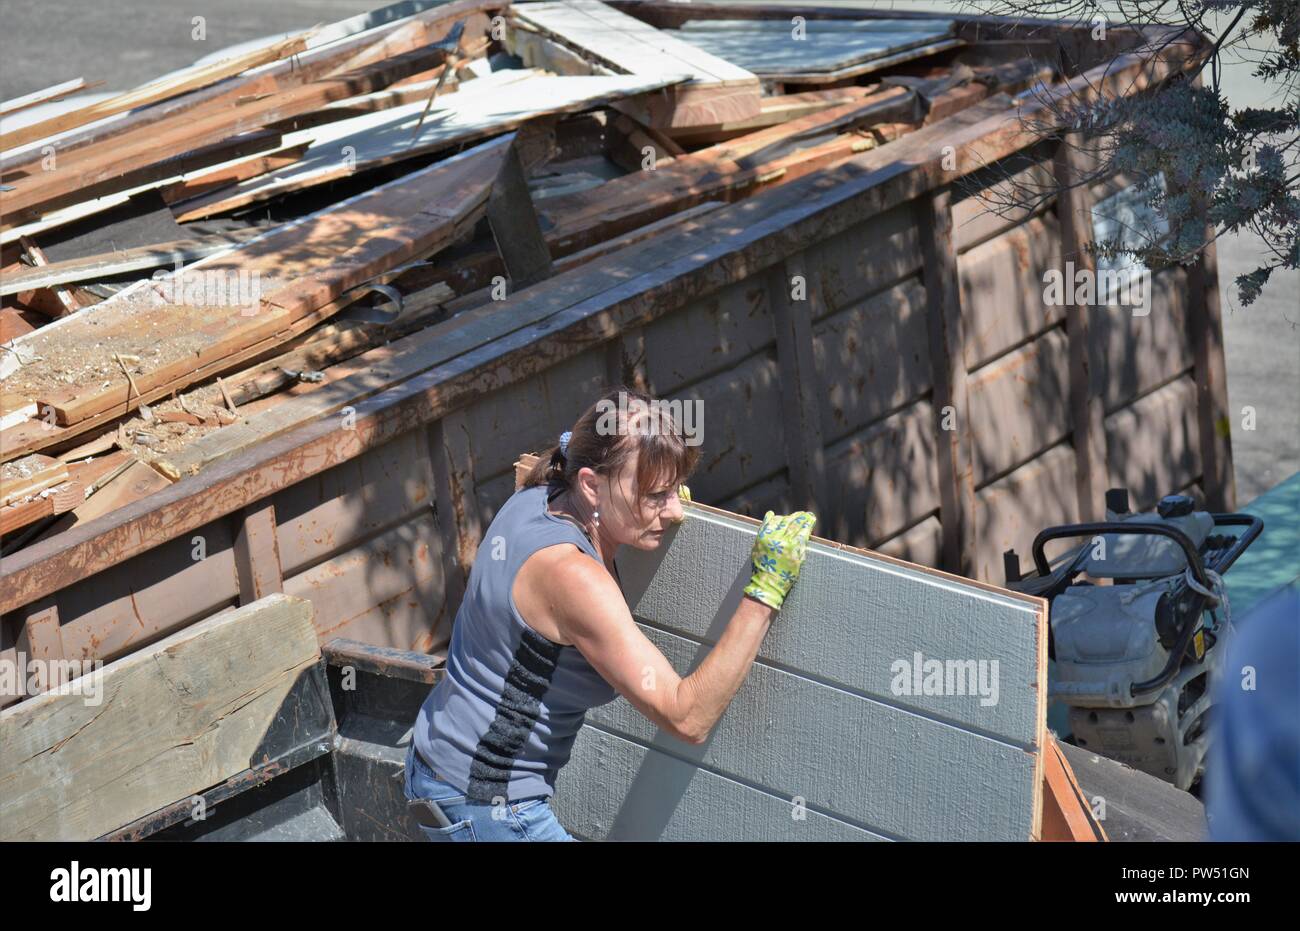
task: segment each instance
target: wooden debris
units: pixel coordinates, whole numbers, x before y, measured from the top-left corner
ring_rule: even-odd
[[[31,498],[46,489],[67,481],[69,474],[66,464],[47,456],[34,454],[0,466],[0,505],[8,505]]]
[[[189,263],[232,247],[262,234],[264,230],[255,227],[200,239],[181,240],[57,262],[44,262],[30,272],[4,276],[0,281],[0,295],[16,294],[26,290],[79,282],[100,280],[129,272],[171,266],[177,263]]]
[[[751,118],[760,112],[758,79],[753,73],[595,0],[566,0],[562,2],[539,2],[511,6],[513,29],[537,33],[590,64],[588,73],[639,74],[686,73],[689,81],[662,94],[618,106],[648,125],[660,128],[675,128]]]
[[[0,117],[5,117],[32,107],[59,100],[70,95],[102,85],[102,81],[87,83],[83,77],[74,79],[0,103]]]
[[[138,108],[212,84],[260,65],[290,57],[304,50],[307,34],[285,39],[266,47],[185,71],[176,76],[149,83],[132,91],[4,133],[0,133],[0,149],[13,149],[34,141],[98,121],[109,116]]]
[[[237,312],[229,303],[210,306],[165,302],[161,305],[123,298],[113,310],[97,308],[89,319],[95,320],[94,340],[103,343],[115,337],[143,348],[162,334],[175,333],[184,320],[190,329],[184,340],[155,343],[147,372],[132,377],[130,387],[113,384],[43,393],[37,400],[40,411],[53,411],[59,426],[76,425],[111,410],[122,413],[211,374],[217,374],[234,358],[324,308],[342,309],[333,302],[347,290],[404,261],[433,252],[455,239],[459,229],[474,222],[486,205],[488,194],[513,137],[507,136],[350,199],[295,224],[287,224],[226,256],[197,263],[193,268],[231,280],[258,281],[264,273],[272,284],[258,286],[249,303]],[[32,348],[56,357],[55,346],[79,339],[70,322],[44,340],[40,331],[28,337]],[[6,457],[53,438],[29,434],[4,444]],[[91,372],[104,370],[92,357],[87,363]],[[35,378],[25,371],[14,377]]]

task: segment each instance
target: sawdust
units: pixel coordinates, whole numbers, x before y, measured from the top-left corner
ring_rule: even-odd
[[[49,468],[48,458],[37,454],[32,454],[22,458],[0,465],[0,481],[10,482],[28,479]]]
[[[5,391],[36,401],[73,391],[80,395],[92,395],[115,386],[125,386],[129,380],[114,355],[136,357],[126,363],[132,376],[141,376],[189,357],[195,357],[241,327],[255,326],[269,311],[265,308],[252,316],[244,316],[239,305],[229,306],[230,324],[219,328],[211,326],[213,306],[161,304],[155,286],[113,298],[111,307],[96,305],[71,320],[39,329],[20,340],[16,347],[20,367],[2,382]],[[266,294],[283,283],[274,279],[262,279],[258,293]]]
[[[121,422],[120,436],[125,438],[127,448],[142,461],[153,461],[173,455],[201,437],[228,424],[215,411],[226,410],[219,390],[214,384],[184,394],[184,407],[179,400],[171,398],[148,405],[153,415],[150,421],[137,412]],[[168,413],[182,413],[187,411],[205,419],[202,424],[194,425],[182,422],[162,422],[161,416]]]

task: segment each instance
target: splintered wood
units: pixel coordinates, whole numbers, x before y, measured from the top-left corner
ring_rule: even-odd
[[[418,254],[430,252],[451,241],[464,224],[472,223],[485,203],[502,158],[513,138],[508,136],[398,180],[247,243],[229,255],[199,262],[190,269],[201,295],[211,281],[235,285],[216,304],[179,302],[174,291],[183,289],[187,298],[192,288],[172,281],[144,286],[66,324],[33,334],[26,347],[48,363],[25,366],[12,380],[15,390],[35,397],[42,417],[52,412],[58,426],[75,425],[116,408],[120,416],[146,401],[186,386],[223,365],[232,356],[288,330],[310,314],[315,323],[341,308],[332,302],[346,290]],[[7,451],[52,441],[47,425],[15,427],[4,445]],[[146,354],[131,371],[121,372],[119,358],[125,349]],[[54,390],[55,377],[78,381],[78,387]],[[74,374],[66,371],[67,358],[77,358],[82,367]]]

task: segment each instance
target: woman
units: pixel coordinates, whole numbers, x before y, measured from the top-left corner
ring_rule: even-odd
[[[754,545],[752,579],[723,636],[697,669],[683,679],[635,624],[622,593],[614,557],[619,545],[653,551],[671,525],[684,519],[681,499],[690,497],[682,482],[695,469],[699,449],[686,445],[672,417],[645,395],[625,388],[621,404],[613,391],[592,405],[496,514],[480,545],[454,625],[446,672],[420,708],[407,758],[406,793],[423,831],[433,840],[574,840],[555,817],[548,801],[587,710],[622,695],[657,726],[686,742],[702,743],[739,688],[776,611],[798,575],[815,517],[807,512],[777,518],[769,511]]]

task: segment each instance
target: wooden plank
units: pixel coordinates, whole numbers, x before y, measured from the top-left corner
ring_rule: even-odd
[[[589,725],[672,754],[702,769],[764,789],[788,800],[800,795],[809,808],[890,838],[941,839],[989,838],[1026,839],[1037,835],[1046,639],[1045,609],[1042,602],[814,538],[800,576],[726,715],[703,745],[688,746],[661,732],[621,698],[588,713]],[[716,640],[740,597],[757,521],[700,506],[689,506],[686,519],[658,551],[619,553],[619,566],[630,605],[643,630],[684,674]],[[998,658],[999,698],[990,704],[970,694],[921,695],[899,685],[898,659],[913,663],[918,650],[924,658]],[[724,810],[694,829],[699,837],[717,833],[732,818]],[[965,800],[961,806],[943,801],[949,792]],[[789,752],[769,753],[774,738]],[[935,763],[960,759],[960,767]]]
[[[655,389],[656,396],[669,396],[685,386],[730,368],[757,352],[772,347],[774,339],[770,292],[765,278],[745,280],[726,286],[687,304],[672,314],[643,327],[644,363],[647,380]]]
[[[537,215],[518,156],[513,149],[506,156],[489,198],[486,212],[491,231],[506,269],[511,288],[522,289],[551,276],[554,272],[550,254],[539,224]]]
[[[70,134],[60,140],[61,153],[107,143],[158,123],[239,106],[240,102],[274,94],[352,68],[433,43],[444,37],[458,20],[467,23],[470,35],[486,30],[488,23],[484,12],[502,8],[499,0],[455,0],[423,10],[413,9],[394,22],[383,10],[370,11],[375,17],[360,32],[355,28],[363,16],[322,28],[313,39],[308,39],[308,51],[288,60],[272,63],[249,73],[132,112]],[[38,147],[28,147],[6,163],[9,168],[37,165],[43,156]]]
[[[911,210],[900,205],[835,234],[821,238],[810,246],[810,266],[816,270],[827,313],[841,310],[875,293],[886,289],[907,278],[920,268],[920,247]]]
[[[942,559],[943,533],[937,515],[932,515],[905,531],[879,544],[875,549],[881,554],[915,563],[919,565],[933,567],[938,566]]]
[[[645,329],[641,327],[633,327],[608,343],[606,351],[606,373],[607,382],[612,385],[625,385],[633,389],[654,396],[653,387],[648,379],[646,362]]]
[[[283,145],[273,152],[217,166],[210,170],[200,172],[161,187],[158,194],[168,205],[176,205],[212,192],[268,173],[293,164],[300,160],[307,151],[309,143]],[[178,221],[184,219],[183,208],[177,208]]]
[[[930,513],[937,513],[939,506],[933,407],[923,399],[832,444],[826,451],[829,494],[836,507],[819,514],[819,526],[828,538],[875,549]]]
[[[827,490],[817,373],[815,362],[812,327],[813,306],[821,300],[814,290],[802,255],[795,255],[769,270],[769,284],[782,392],[783,431],[787,466],[796,509],[818,512],[830,503]]]
[[[428,427],[428,455],[433,467],[436,528],[442,542],[442,565],[445,587],[442,616],[438,619],[439,635],[447,636],[467,588],[470,571],[483,536],[483,527],[476,507],[475,472],[475,452],[468,418],[463,411],[443,418]]]
[[[1003,554],[1009,549],[1015,549],[1025,564],[1037,533],[1047,526],[1078,522],[1077,497],[1074,493],[1075,462],[1072,449],[1067,443],[1055,447],[1011,473],[977,491],[975,516],[977,532],[975,578],[1004,579]]]
[[[1104,827],[1107,840],[1117,842],[1165,842],[1202,843],[1207,837],[1206,815],[1203,803],[1190,793],[1179,790],[1168,782],[1071,744],[1060,744],[1060,752],[1069,764],[1090,806],[1104,800]]]
[[[1044,274],[1048,269],[1062,269],[1059,225],[1054,217],[1048,212],[994,239],[973,248],[958,258],[966,340],[966,363],[968,370],[973,370],[1061,322],[1066,316],[1066,307],[1046,304],[1043,300]]]
[[[108,171],[86,177],[84,184],[53,193],[36,204],[8,214],[0,227],[7,242],[15,235],[25,235],[28,228],[47,229],[63,225],[62,215],[75,219],[82,208],[89,214],[104,212],[96,205],[104,203],[128,206],[135,195],[152,190],[188,174],[282,147],[282,136],[277,132],[265,129],[256,129],[203,143],[192,149],[179,142],[178,154],[159,157],[155,154],[144,162],[119,173]],[[114,198],[124,193],[131,195],[115,202]]]
[[[254,765],[256,752],[280,714],[297,680],[320,660],[309,604],[279,594],[235,612],[197,624],[146,649],[68,684],[83,686],[81,694],[68,689],[49,692],[0,712],[0,734],[8,751],[0,761],[0,783],[6,787],[0,802],[0,838],[7,840],[89,840],[184,797],[218,783]]]
[[[116,474],[111,472],[97,479],[86,488],[93,492],[60,521],[55,523],[43,536],[49,536],[90,520],[145,497],[170,485],[169,481],[144,462],[135,461],[128,463],[127,468]]]
[[[827,72],[815,72],[803,71],[774,74],[763,77],[779,81],[787,88],[811,87],[832,87],[839,83],[853,80],[900,65],[960,48],[964,42],[955,38],[945,38],[858,64]]]
[[[1032,459],[1071,434],[1073,416],[1069,403],[1069,341],[1062,329],[1054,328],[1036,339],[970,374],[968,383],[974,487],[979,488]]]
[[[5,117],[29,108],[58,100],[70,95],[102,85],[102,81],[87,83],[83,76],[24,95],[0,102],[0,117]]]
[[[511,15],[526,27],[549,34],[571,49],[620,73],[633,74],[655,73],[670,70],[687,73],[702,84],[723,84],[758,85],[753,74],[674,36],[669,35],[595,0],[565,0],[565,2],[540,2],[514,8]]]
[[[699,401],[706,414],[705,426],[706,452],[690,483],[693,494],[698,494],[701,500],[718,500],[786,468],[788,444],[784,436],[788,426],[784,419],[780,368],[773,352],[764,352],[753,356],[741,363],[677,391],[674,396],[682,400]]]
[[[25,655],[28,659],[48,663],[51,674],[44,683],[47,690],[62,684],[66,668],[54,661],[63,660],[67,655],[62,641],[60,617],[56,598],[44,598],[24,608],[21,613],[22,622],[15,644],[18,652]]]
[[[561,432],[570,429],[578,414],[607,388],[607,354],[603,345],[599,345],[548,370],[532,383],[512,385],[477,398],[463,409],[465,417],[464,433],[473,440],[474,479],[476,483],[507,471],[521,448],[543,450],[555,445]]]
[[[1132,307],[1110,304],[1093,307],[1088,327],[1092,343],[1095,377],[1107,416],[1143,395],[1194,367],[1195,353],[1190,314],[1192,300],[1188,271],[1180,267],[1170,267],[1149,276],[1148,315],[1135,317]]]
[[[468,25],[471,33],[486,31],[488,18],[481,11],[500,7],[500,0],[454,0],[435,9],[413,15],[408,20],[379,27],[349,38],[344,33],[336,44],[260,68],[246,76],[231,79],[71,133],[60,140],[60,151],[64,156],[76,150],[90,149],[89,157],[126,139],[136,140],[157,133],[156,124],[167,120],[189,119],[244,107],[250,100],[265,99],[347,68],[353,68],[426,46],[443,38],[458,20]],[[91,203],[77,205],[33,223],[0,233],[0,241],[9,242],[15,232],[33,234],[128,201],[128,194],[180,178],[160,178],[133,191],[105,196]],[[31,145],[7,160],[8,170],[38,171],[43,152]],[[320,34],[331,33],[330,26]]]
[[[205,237],[121,250],[69,260],[46,263],[29,271],[7,276],[0,283],[0,295],[16,294],[26,290],[76,282],[101,280],[128,272],[188,263],[224,250],[263,234],[265,230],[254,227]]]
[[[0,308],[0,343],[8,343],[36,329],[48,321],[44,315],[32,311],[9,307]],[[14,405],[6,404],[2,413],[7,414],[14,410]],[[13,396],[6,393],[5,398]],[[5,280],[9,279],[6,274]]]
[[[223,518],[195,528],[182,536],[160,542],[139,558],[123,561],[93,576],[84,576],[58,593],[63,641],[68,657],[108,661],[127,654],[195,622],[238,606],[237,575],[233,555],[234,521]],[[84,528],[77,526],[67,532],[75,534]],[[133,476],[125,474],[121,478],[129,481]]]
[[[1049,735],[1045,752],[1043,841],[1056,841],[1095,842],[1108,840],[1100,823],[1091,816],[1091,804],[1081,789],[1055,738]]]
[[[1106,449],[1103,402],[1101,385],[1095,375],[1095,344],[1088,329],[1094,312],[1092,302],[1081,304],[1071,299],[1066,314],[1066,330],[1069,348],[1069,405],[1073,428],[1072,441],[1076,457],[1076,491],[1080,518],[1085,521],[1102,520],[1105,515]],[[1090,249],[1093,239],[1093,203],[1078,152],[1084,142],[1082,134],[1074,133],[1063,138],[1054,155],[1054,170],[1059,189],[1056,207],[1061,232],[1062,276],[1069,286],[1080,272],[1095,279],[1096,265]],[[1075,270],[1074,276],[1066,273],[1072,266]]]
[[[74,314],[85,305],[71,289],[60,287],[53,287],[51,291],[61,310],[61,315]],[[30,237],[21,237],[19,242],[32,265],[38,268],[44,268],[51,264],[44,252]]]
[[[274,502],[268,499],[244,509],[234,541],[234,556],[238,579],[241,605],[248,604],[284,590],[278,546]]]
[[[817,322],[813,328],[815,368],[820,375],[819,394],[823,429],[828,441],[836,441],[922,397],[932,387],[928,341],[926,293],[916,276],[863,300],[856,301]],[[823,281],[833,270],[822,265]],[[882,264],[888,263],[888,251],[882,255]]]
[[[317,638],[323,644],[341,635],[376,646],[430,652],[449,643],[451,616],[444,593],[441,538],[433,515],[425,511],[412,519],[285,580],[285,593],[311,601]]]
[[[1152,508],[1161,497],[1181,489],[1202,475],[1196,385],[1193,377],[1184,375],[1107,417],[1105,421],[1110,487],[1126,487],[1129,491],[1133,511]]]
[[[760,113],[752,118],[672,130],[672,138],[684,146],[709,145],[750,132],[781,124],[851,102],[865,95],[864,88],[847,87],[830,90],[766,96],[760,99]]]
[[[401,313],[390,326],[361,320],[332,320],[283,345],[289,350],[234,374],[224,380],[230,399],[239,406],[300,382],[296,375],[309,372],[327,377],[324,371],[367,350],[420,329],[446,314],[444,303],[454,294],[443,285],[435,285],[422,291],[403,296]]]
[[[959,255],[1032,219],[1052,207],[1055,198],[1047,195],[1057,187],[1050,160],[1039,157],[1036,147],[954,182],[954,229]]]
[[[1207,506],[1214,511],[1234,511],[1236,506],[1235,478],[1230,437],[1232,420],[1228,407],[1223,331],[1214,228],[1207,227],[1206,244],[1188,273],[1189,323],[1195,360],[1194,373],[1197,388],[1196,405],[1203,487],[1207,496]]]
[[[290,486],[276,494],[277,537],[283,572],[286,579],[325,562],[353,547],[356,541],[376,537],[388,529],[408,522],[416,514],[428,510],[434,494],[434,480],[425,441],[418,431],[408,431],[389,442],[321,473],[314,481]]]
[[[199,382],[266,355],[270,351],[306,332],[351,302],[346,300],[333,302],[274,332],[243,350],[213,361],[176,380],[144,392],[132,399],[147,403],[166,396],[191,384]],[[5,425],[4,431],[0,431],[1,449],[7,454],[20,455],[30,451],[64,446],[77,436],[107,426],[120,417],[120,411],[111,409],[66,427],[61,427],[37,416],[36,405],[33,401],[30,413],[15,423]]]
[[[955,242],[952,229],[952,188],[944,188],[916,201],[916,216],[923,257],[923,277],[926,293],[926,315],[933,390],[933,410],[939,484],[940,516],[944,537],[944,566],[962,575],[971,575],[974,559],[974,480],[971,447],[975,426],[969,399],[966,366],[966,345]]]

